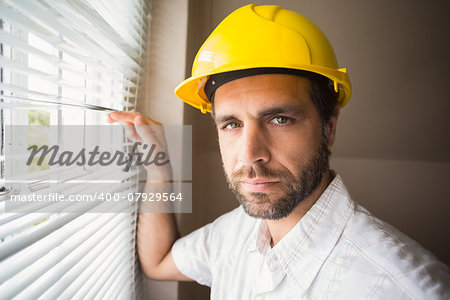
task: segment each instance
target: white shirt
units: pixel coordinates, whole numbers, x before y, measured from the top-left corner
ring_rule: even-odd
[[[337,175],[318,200],[303,218],[271,249],[270,244],[270,234],[264,221],[250,217],[239,207],[209,224],[178,240],[172,248],[173,260],[181,272],[201,284],[211,286],[211,299],[384,299],[450,299],[450,269],[417,243],[386,223],[374,217],[366,210],[352,201],[340,177]]]

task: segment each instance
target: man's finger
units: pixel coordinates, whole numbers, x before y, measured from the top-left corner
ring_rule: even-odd
[[[153,120],[144,116],[138,112],[132,111],[130,112],[113,112],[108,115],[108,121],[110,121],[110,123],[115,122],[125,122],[130,124],[143,125],[159,125],[160,123]]]
[[[135,117],[134,122],[134,124],[137,125],[162,125],[161,123],[153,120],[142,115],[143,114],[139,114]]]
[[[125,126],[126,136],[134,142],[142,142],[142,138],[141,137],[137,132],[133,124],[130,124]]]
[[[138,113],[136,112],[111,112],[108,116],[108,118],[112,120],[114,122],[126,122],[134,124],[134,119]]]

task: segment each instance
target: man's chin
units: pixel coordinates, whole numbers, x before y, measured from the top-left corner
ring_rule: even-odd
[[[275,195],[268,195],[264,193],[251,193],[250,195],[244,196],[241,193],[238,198],[238,199],[244,210],[248,215],[255,218],[275,220],[283,218],[287,216],[291,213],[294,208],[293,207],[289,208],[282,204],[283,201],[276,197],[269,197]]]
[[[244,210],[247,214],[248,215],[254,218],[260,219],[271,220],[278,220],[288,216],[291,212],[284,212],[282,213],[273,209],[273,207],[266,208],[258,207],[253,207],[245,205],[242,205]]]

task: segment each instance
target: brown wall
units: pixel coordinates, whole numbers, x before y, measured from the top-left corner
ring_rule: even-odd
[[[337,140],[333,151],[332,166],[342,176],[354,199],[374,213],[421,243],[446,263],[450,265],[450,224],[449,220],[450,168],[450,124],[448,116],[450,111],[448,74],[450,65],[450,45],[448,39],[448,29],[450,25],[448,1],[413,1],[407,0],[387,1],[326,0],[318,1],[296,0],[280,0],[278,4],[302,14],[314,21],[326,34],[334,47],[340,66],[348,68],[353,86],[353,95],[349,103],[341,112]],[[182,233],[186,233],[209,222],[237,205],[226,185],[221,166],[214,125],[208,115],[203,115],[193,108],[184,106],[184,123],[193,125],[193,213],[181,216]],[[233,0],[189,0],[186,77],[196,52],[205,38],[220,21],[233,10],[250,2]],[[192,284],[180,284],[179,299],[208,299],[208,289]],[[275,1],[253,1],[259,4],[273,4]]]

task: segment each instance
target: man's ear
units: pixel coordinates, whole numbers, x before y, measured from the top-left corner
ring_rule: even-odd
[[[339,116],[340,110],[340,105],[338,104],[335,109],[335,113],[334,114],[330,119],[327,125],[327,146],[329,150],[330,150],[334,143],[336,134],[337,121]]]

